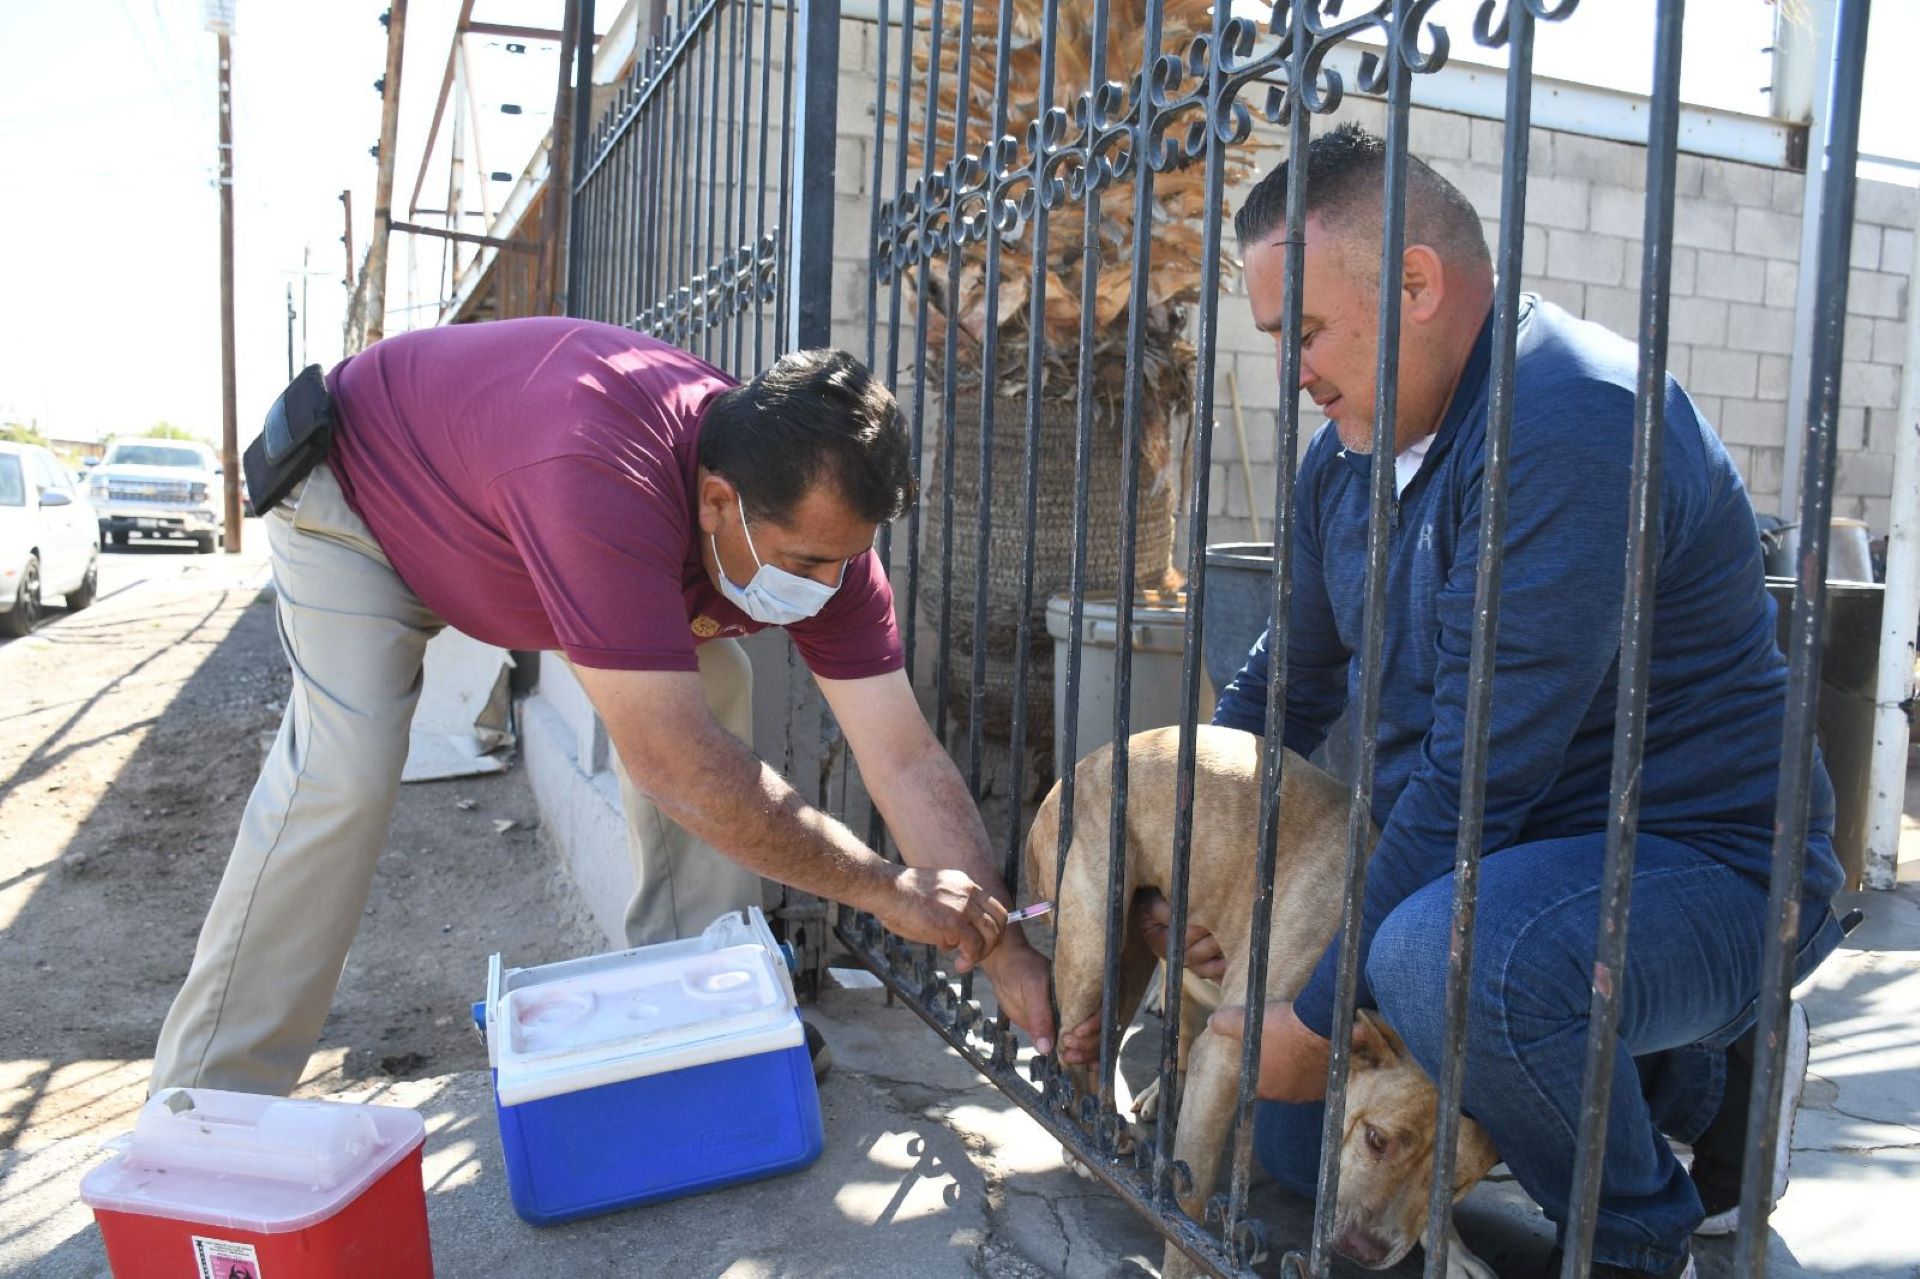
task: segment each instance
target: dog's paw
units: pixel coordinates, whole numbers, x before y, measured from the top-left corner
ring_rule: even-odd
[[[1130,1109],[1131,1117],[1135,1123],[1143,1125],[1156,1124],[1160,1107],[1160,1083],[1157,1076],[1148,1083],[1134,1099]]]
[[[1065,1167],[1076,1175],[1089,1181],[1096,1180],[1095,1176],[1091,1169],[1066,1146],[1062,1146],[1061,1151],[1062,1162]]]

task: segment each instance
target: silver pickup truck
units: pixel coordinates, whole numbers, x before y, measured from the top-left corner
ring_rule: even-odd
[[[123,547],[133,534],[191,539],[202,554],[214,552],[222,531],[221,500],[218,462],[210,446],[190,441],[145,438],[116,441],[88,478],[88,500],[98,513],[101,538]]]

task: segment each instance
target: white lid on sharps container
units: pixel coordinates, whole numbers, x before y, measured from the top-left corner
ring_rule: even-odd
[[[87,1172],[81,1184],[81,1197],[91,1208],[185,1221],[262,1234],[292,1233],[332,1217],[424,1142],[424,1123],[417,1111],[403,1108],[281,1098],[208,1089],[172,1088],[156,1093],[141,1109],[133,1132],[108,1142],[114,1157]]]
[[[502,970],[497,954],[491,963],[485,1015],[488,1044],[500,1105],[511,1106],[612,1083],[798,1046],[805,1041],[790,978],[761,910],[751,907],[746,916],[732,912],[715,921],[698,937],[527,969]]]

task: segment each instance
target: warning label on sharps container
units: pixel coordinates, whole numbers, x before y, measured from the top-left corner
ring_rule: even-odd
[[[256,1251],[252,1245],[229,1241],[193,1236],[191,1241],[197,1266],[196,1279],[262,1279]]]

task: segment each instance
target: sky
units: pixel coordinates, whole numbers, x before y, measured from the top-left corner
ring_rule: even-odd
[[[0,370],[0,419],[34,421],[49,435],[88,438],[169,421],[216,441],[221,424],[215,37],[204,30],[202,0],[0,0]],[[385,68],[384,0],[238,0],[234,52],[237,377],[241,443],[287,379],[287,286],[305,294],[304,361],[330,365],[340,357],[345,271],[341,190],[353,190],[355,252],[363,252],[370,232],[380,101],[372,86]],[[1772,7],[1763,0],[1690,0],[1683,96],[1734,111],[1764,112]],[[1649,80],[1652,0],[1585,0],[1569,21],[1541,27],[1535,63],[1538,73],[1644,92]],[[512,55],[497,38],[475,38],[473,62],[487,169],[517,173],[549,120],[556,67],[551,45]],[[395,209],[404,218],[446,58],[458,0],[410,0]],[[1896,101],[1903,54],[1920,46],[1920,7],[1909,0],[1879,0],[1873,11],[1862,150],[1920,159],[1920,147]],[[479,0],[475,19],[557,28],[563,0]],[[392,315],[390,331],[431,320],[440,245],[419,241],[414,313]],[[1477,0],[1441,0],[1434,17],[1452,29],[1456,56],[1485,58],[1470,37]],[[390,303],[408,306],[406,237],[396,237]],[[620,5],[600,0],[598,27],[606,29]],[[444,206],[444,189],[422,193],[422,206]],[[522,106],[519,117],[500,113],[503,102]]]

